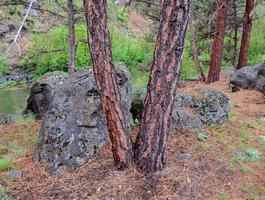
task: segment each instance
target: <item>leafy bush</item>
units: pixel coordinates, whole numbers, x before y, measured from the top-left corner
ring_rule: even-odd
[[[0,158],[0,171],[9,170],[7,169],[12,169],[13,165],[13,162],[11,160],[2,158],[1,160]]]
[[[248,156],[251,161],[253,161],[260,160],[262,157],[262,153],[257,150],[251,148],[249,149],[248,149],[245,151],[247,156]]]
[[[258,20],[254,20],[251,35],[250,47],[249,52],[249,64],[252,65],[259,63],[261,63],[265,61],[265,34],[264,36],[265,28],[265,20],[262,18]]]
[[[6,193],[5,189],[1,187],[0,188],[0,199],[3,200],[11,200],[11,199]]]
[[[0,75],[6,74],[8,71],[8,64],[5,62],[4,57],[3,59],[0,55]]]
[[[67,27],[62,26],[53,29],[45,38],[43,35],[32,35],[32,45],[29,50],[22,62],[22,65],[26,70],[35,72],[35,75],[39,76],[49,71],[54,71],[58,70],[63,71],[67,71],[68,59],[68,34]],[[153,44],[147,42],[142,39],[137,39],[130,36],[126,36],[126,34],[119,30],[115,25],[111,24],[110,27],[110,35],[112,43],[113,61],[121,61],[125,62],[130,69],[136,68],[139,63],[142,63],[152,58],[153,50]],[[91,66],[92,64],[87,44],[82,41],[86,41],[86,29],[85,25],[79,24],[76,27],[76,37],[79,42],[77,50],[77,68],[81,68],[87,66]]]

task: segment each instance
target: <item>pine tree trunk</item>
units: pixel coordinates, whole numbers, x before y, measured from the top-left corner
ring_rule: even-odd
[[[243,32],[242,36],[240,52],[239,57],[238,67],[237,68],[239,69],[247,65],[248,63],[248,58],[249,46],[251,37],[252,21],[252,17],[251,15],[254,8],[254,4],[255,4],[254,0],[247,0],[245,10],[243,22]]]
[[[189,21],[189,25],[190,35],[191,43],[192,53],[196,68],[197,76],[199,81],[201,82],[205,82],[206,80],[205,76],[202,69],[200,60],[198,54],[196,42],[196,38],[194,30],[194,27],[192,21],[192,15]]]
[[[67,0],[68,12],[68,21],[69,39],[69,57],[68,70],[69,74],[73,74],[75,71],[75,67],[76,51],[76,47],[75,30],[74,12],[73,5],[73,1],[71,0]]]
[[[125,115],[121,105],[121,97],[116,80],[116,75],[112,60],[111,46],[110,39],[107,27],[107,0],[84,0],[85,12],[88,30],[88,38],[91,55],[93,62],[93,68],[95,77],[101,100],[102,107],[106,115],[107,125],[112,145],[113,157],[118,169],[126,169],[132,160],[132,146],[129,134],[129,131],[126,124]]]
[[[232,4],[233,10],[233,19],[234,27],[233,25],[234,30],[234,34],[233,41],[234,39],[233,50],[233,54],[232,63],[234,67],[235,68],[236,68],[237,58],[237,52],[238,36],[238,23],[237,8],[237,4],[236,0],[233,0]]]
[[[219,80],[219,76],[221,68],[221,65],[223,53],[224,39],[225,35],[226,23],[228,8],[228,0],[218,0],[218,13],[216,21],[215,31],[214,42],[213,40],[211,59],[210,63],[210,67],[208,75],[207,83],[211,83]]]
[[[166,142],[170,124],[172,109],[176,93],[176,87],[180,72],[180,67],[184,46],[187,25],[188,23],[190,7],[190,0],[162,0],[162,10],[160,16],[160,25],[157,38],[153,64],[148,85],[147,95],[145,101],[145,108],[143,112],[141,125],[140,126],[140,131],[135,144],[135,161],[139,170],[146,174],[153,173],[158,170],[161,170],[166,165]]]

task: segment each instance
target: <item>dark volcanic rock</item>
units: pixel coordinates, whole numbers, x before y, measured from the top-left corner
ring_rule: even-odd
[[[197,130],[201,131],[204,124],[213,125],[221,125],[227,122],[229,117],[230,109],[230,103],[229,98],[219,91],[211,89],[205,89],[194,90],[187,92],[179,92],[176,97],[175,103],[172,112],[171,127],[171,131],[187,130],[188,131],[193,130]],[[143,103],[146,91],[137,89],[134,93],[134,96],[131,110],[135,118],[140,118],[143,107]]]
[[[61,85],[66,78],[68,73],[57,71],[54,72],[49,72],[47,73],[37,80],[35,84],[33,85],[31,89],[30,96],[27,101],[26,113],[27,112],[31,111],[30,112],[34,113],[36,117],[40,119],[43,118],[48,109],[52,96],[56,88]]]
[[[92,69],[88,69],[86,68],[79,71],[66,79],[62,85],[57,88],[51,100],[49,108],[46,114],[40,131],[38,140],[35,151],[34,160],[37,161],[43,160],[48,162],[47,171],[54,174],[64,168],[71,171],[84,164],[108,139],[108,131],[106,125],[105,117],[100,104],[100,100],[95,81]],[[131,118],[130,108],[132,100],[132,87],[131,78],[129,72],[123,63],[117,63],[115,67],[117,74],[117,80],[120,90],[122,98],[122,105],[125,112],[128,126],[129,128],[132,117]]]
[[[177,95],[175,104],[173,110],[172,116],[172,120],[171,124],[175,127],[184,129],[189,130],[194,129],[198,130],[202,130],[203,124],[214,125],[221,125],[227,122],[229,118],[230,110],[230,102],[229,98],[219,91],[212,89],[203,88],[205,89],[193,90],[188,93],[182,92]]]
[[[12,171],[8,172],[7,177],[12,180],[17,180],[21,179],[23,175],[22,172],[23,171],[17,170],[10,170]]]
[[[0,114],[0,125],[1,125],[12,122],[13,120],[14,122],[14,117],[13,119],[12,115],[6,114]]]
[[[231,74],[230,81],[230,85],[232,89],[232,91],[236,91],[239,89],[238,88],[255,90],[259,91],[265,95],[265,63],[261,64],[258,64],[254,66],[247,66],[235,71],[235,72]]]

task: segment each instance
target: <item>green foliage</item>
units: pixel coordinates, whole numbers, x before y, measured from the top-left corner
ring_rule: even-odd
[[[0,187],[0,199],[3,200],[11,200],[11,198],[6,194],[6,190],[4,188]]]
[[[12,161],[8,159],[3,158],[1,159],[0,160],[0,171],[3,171],[8,170],[13,168],[13,162]]]
[[[260,144],[263,149],[265,149],[265,136],[261,135],[260,138]]]
[[[262,153],[255,149],[251,148],[248,149],[247,148],[245,152],[248,157],[249,157],[250,161],[254,161],[259,160],[262,158]]]
[[[25,69],[29,71],[34,71],[36,76],[39,76],[49,71],[67,71],[68,59],[68,40],[67,42],[68,34],[67,27],[62,26],[54,29],[48,33],[46,37],[43,37],[43,35],[32,35],[32,45],[29,49],[27,54],[23,60],[22,64]],[[137,39],[127,35],[121,31],[114,25],[110,25],[110,35],[112,43],[113,59],[115,61],[121,61],[125,62],[127,66],[131,69],[135,69],[139,64],[152,59],[153,49],[153,44],[149,43],[142,39]],[[91,66],[92,64],[87,44],[83,42],[79,42],[77,50],[77,68],[81,68],[87,66]],[[76,36],[78,41],[86,41],[86,29],[85,25],[80,24],[76,26]]]
[[[201,142],[208,138],[209,137],[209,133],[207,132],[201,132],[203,133],[198,133],[197,138],[197,140]]]
[[[228,193],[224,191],[221,191],[220,194],[220,200],[230,200],[231,199]]]
[[[261,63],[265,61],[265,33],[264,35],[265,29],[265,19],[263,18],[254,21],[253,24],[251,35],[250,47],[249,52],[249,64],[253,65],[259,63]]]
[[[4,57],[3,59],[0,55],[0,75],[5,74],[8,72],[8,64],[5,62]]]
[[[249,171],[249,170],[248,166],[244,165],[242,167],[242,172],[244,173],[248,173]]]
[[[154,47],[153,43],[146,42],[144,39],[140,38],[134,38],[130,36],[128,36],[120,30],[113,24],[111,24],[109,30],[110,28],[110,36],[112,44],[112,48],[113,58],[114,61],[120,61],[125,62],[127,66],[131,69],[135,68],[141,63],[149,61],[147,60],[152,60]]]

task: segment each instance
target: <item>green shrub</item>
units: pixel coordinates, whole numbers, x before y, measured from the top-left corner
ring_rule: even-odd
[[[8,65],[4,59],[4,57],[3,59],[0,55],[0,75],[2,75],[8,73]]]
[[[32,35],[32,45],[29,49],[25,57],[22,61],[22,65],[26,70],[35,72],[35,76],[39,76],[49,71],[67,71],[68,59],[68,34],[67,27],[62,26],[53,29],[45,38],[43,35]],[[130,36],[126,36],[126,34],[119,30],[115,25],[111,24],[110,27],[110,35],[112,43],[113,60],[125,62],[127,66],[131,69],[135,69],[138,65],[138,64],[146,62],[148,60],[152,59],[153,51],[153,44],[149,43],[142,39],[137,39]],[[76,34],[77,40],[82,42],[79,42],[77,50],[77,68],[81,68],[87,66],[91,66],[92,64],[87,44],[82,41],[86,41],[86,29],[85,25],[79,24],[76,27]]]
[[[260,18],[259,20],[255,20],[253,23],[253,27],[252,28],[250,45],[249,54],[249,64],[252,65],[259,63],[261,63],[265,61],[265,34],[264,36],[265,28],[265,22],[264,18]]]
[[[245,151],[247,156],[248,156],[251,161],[253,161],[260,160],[262,157],[262,153],[255,149],[251,148],[250,148]]]
[[[11,198],[6,194],[6,190],[4,188],[0,187],[0,199],[3,200],[11,200]]]
[[[1,159],[0,160],[0,171],[2,171],[12,169],[13,165],[13,162],[12,161],[8,159],[3,158]]]

